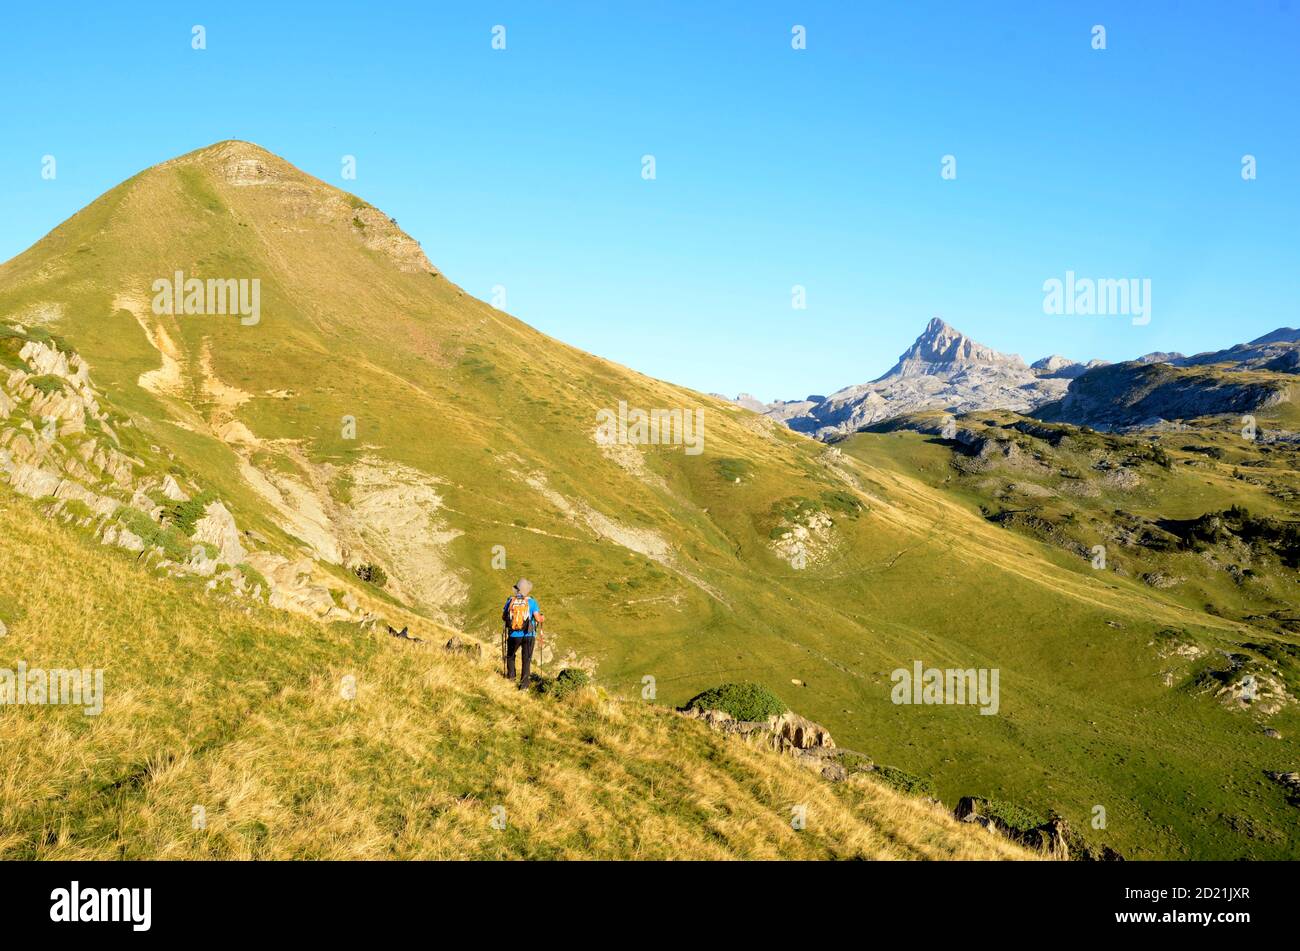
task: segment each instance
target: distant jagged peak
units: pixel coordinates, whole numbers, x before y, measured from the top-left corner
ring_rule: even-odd
[[[1005,354],[977,342],[951,326],[938,317],[934,317],[910,348],[901,355],[897,364],[881,379],[907,375],[930,375],[974,367],[988,367],[1026,370],[1027,366],[1019,356]]]

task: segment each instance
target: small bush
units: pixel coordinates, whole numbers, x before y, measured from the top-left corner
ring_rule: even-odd
[[[87,505],[79,499],[70,499],[64,502],[62,513],[66,516],[70,516],[76,520],[81,520],[94,515]]]
[[[1014,831],[1023,833],[1044,825],[1048,818],[1016,804],[997,800],[985,800],[981,811],[989,818]]]
[[[539,688],[541,692],[561,700],[591,683],[591,678],[585,671],[577,668],[564,668],[553,680],[543,681]]]
[[[197,522],[203,515],[206,508],[216,497],[213,493],[205,491],[186,501],[174,502],[169,505],[165,512],[165,520],[187,536],[192,536]]]
[[[56,392],[61,392],[64,388],[64,383],[62,379],[57,376],[51,375],[41,375],[30,378],[26,381],[41,393],[47,395]]]
[[[889,786],[906,794],[915,795],[934,796],[933,786],[930,780],[909,773],[896,767],[882,765],[877,768],[873,775]]]
[[[143,512],[128,506],[118,508],[115,518],[125,527],[140,538],[149,547],[157,546],[162,549],[166,557],[173,562],[184,563],[190,559],[192,551],[192,541],[172,525],[163,526],[154,522]]]
[[[716,466],[719,473],[726,481],[735,483],[752,475],[754,468],[752,464],[746,460],[735,458],[722,458],[717,461]]]
[[[785,713],[788,708],[771,690],[759,684],[746,682],[720,685],[700,693],[687,702],[685,709],[720,710],[739,720],[748,721],[760,721]]]
[[[858,498],[849,492],[841,490],[834,490],[821,493],[821,500],[827,509],[845,514],[855,518],[859,515],[864,507]]]
[[[358,579],[382,589],[386,584],[388,579],[385,571],[378,565],[371,563],[367,563],[356,566],[353,570]]]

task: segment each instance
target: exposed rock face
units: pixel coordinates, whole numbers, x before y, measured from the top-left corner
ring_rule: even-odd
[[[997,832],[1031,849],[1037,850],[1054,859],[1061,860],[1104,861],[1123,861],[1123,856],[1108,846],[1096,847],[1090,845],[1072,829],[1063,817],[1053,816],[1040,824],[1031,828],[1014,828],[998,817],[989,800],[981,797],[966,796],[961,798],[953,814],[959,821],[978,824]]]
[[[768,410],[768,406],[753,396],[747,393],[740,393],[732,401],[745,408],[755,412],[764,413]]]
[[[815,511],[790,524],[771,544],[773,552],[798,570],[821,561],[834,545],[832,533],[833,519],[826,512]]]
[[[1162,361],[1178,366],[1226,365],[1231,368],[1240,370],[1263,369],[1291,373],[1300,372],[1300,330],[1289,328],[1279,328],[1247,343],[1235,345],[1223,350],[1206,352],[1186,357],[1180,354],[1169,354],[1170,359]]]
[[[1285,379],[1231,378],[1235,371],[1253,370],[1300,376],[1300,330],[1282,328],[1229,349],[1188,356],[1174,352],[1153,352],[1117,366],[1097,360],[1081,363],[1055,354],[1026,366],[1018,356],[1004,354],[978,343],[936,318],[889,372],[873,382],[848,387],[829,396],[765,404],[744,393],[733,402],[818,438],[831,439],[892,418],[925,410],[940,409],[956,414],[988,409],[1001,409],[1104,429],[1163,425],[1168,420],[1228,413],[1251,413],[1290,398]]]
[[[169,474],[164,477],[160,490],[165,497],[174,501],[188,501],[189,496],[182,490],[172,475]]]
[[[1279,784],[1286,790],[1289,802],[1300,807],[1300,772],[1293,771],[1289,772],[1266,771],[1265,775],[1271,780]]]
[[[1288,399],[1288,384],[1285,378],[1250,376],[1204,368],[1184,368],[1162,363],[1143,364],[1135,361],[1095,369],[1073,380],[1059,406],[1046,409],[1043,417],[1101,429],[1156,425],[1166,420],[1190,419],[1222,413],[1249,414]]]
[[[966,367],[1003,367],[1015,370],[1027,369],[1024,362],[1018,355],[1005,355],[991,348],[978,343],[950,326],[938,318],[934,318],[909,349],[901,355],[896,365],[882,379],[899,376],[924,374],[929,375],[947,375]]]
[[[936,317],[888,373],[873,382],[849,387],[827,397],[769,404],[761,411],[795,429],[824,439],[846,434],[879,421],[926,409],[941,408],[958,413],[993,407],[1025,412],[1063,396],[1073,364],[1053,357],[1031,369],[1018,355],[1007,355],[976,342]]]
[[[868,758],[854,752],[837,748],[828,731],[818,724],[790,711],[763,721],[742,721],[721,710],[688,709],[680,712],[687,717],[700,720],[716,731],[740,737],[749,743],[758,742],[780,753],[792,756],[801,765],[820,774],[825,779],[832,782],[845,781],[852,772],[862,772],[874,768]]]
[[[86,489],[79,484],[67,479],[63,479],[54,493],[55,498],[62,500],[74,500],[83,504],[90,510],[91,514],[103,518],[111,517],[122,504],[114,499],[99,495]]]
[[[145,547],[143,540],[137,535],[124,527],[112,522],[105,529],[101,537],[101,542],[106,545],[120,547],[133,552],[142,552]]]
[[[294,219],[311,218],[331,220],[344,228],[369,248],[388,256],[401,271],[437,274],[418,243],[398,227],[395,221],[381,211],[318,180],[305,176],[284,160],[252,143],[230,140],[172,160],[163,166],[205,164],[219,180],[236,187],[252,187],[279,204],[287,227]]]
[[[65,352],[38,340],[28,339],[17,353],[23,365],[0,379],[0,474],[16,494],[42,501],[43,513],[89,530],[100,543],[139,554],[143,563],[170,573],[211,578],[207,586],[238,597],[268,597],[270,604],[324,620],[363,620],[370,617],[350,592],[337,593],[314,579],[315,565],[309,558],[295,562],[272,552],[248,553],[234,517],[219,499],[209,503],[189,536],[195,547],[188,557],[171,555],[142,526],[152,523],[160,534],[165,528],[164,506],[157,504],[156,495],[176,503],[190,499],[173,476],[148,477],[146,463],[125,453],[109,416],[101,408],[86,365],[78,354]],[[259,583],[250,593],[240,566],[246,562],[265,577],[270,590],[263,592]],[[32,420],[46,420],[38,430]],[[118,420],[118,426],[130,426],[129,420]]]
[[[800,750],[835,748],[835,744],[829,732],[824,727],[788,710],[787,712],[777,719],[772,729],[783,744],[790,748]]]
[[[1083,374],[1096,366],[1105,365],[1102,361],[1092,361],[1085,363],[1074,361],[1059,355],[1053,355],[1034,362],[1030,368],[1035,371],[1041,376],[1049,378],[1072,379]]]
[[[233,517],[219,500],[211,502],[205,509],[203,516],[196,522],[193,537],[196,541],[210,544],[218,549],[217,560],[229,566],[237,566],[245,560],[245,552],[240,540],[239,530]]]
[[[13,466],[10,476],[10,484],[15,492],[28,497],[38,499],[54,495],[62,480],[58,474],[27,464],[19,463]]]

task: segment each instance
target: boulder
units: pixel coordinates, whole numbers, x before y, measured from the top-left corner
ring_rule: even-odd
[[[19,494],[36,499],[53,496],[63,480],[58,474],[24,463],[18,463],[13,466],[11,477],[11,487]]]
[[[829,732],[823,727],[793,712],[788,711],[776,719],[772,726],[772,730],[778,738],[783,748],[790,748],[800,750],[819,748],[833,749],[835,744]]]
[[[204,511],[204,515],[196,522],[193,537],[196,541],[211,545],[218,550],[217,560],[230,566],[237,566],[246,560],[246,553],[240,541],[240,533],[233,517],[220,501],[216,500],[208,504]]]
[[[145,546],[143,540],[128,529],[116,523],[112,523],[107,526],[101,539],[102,544],[119,547],[134,552],[142,552]]]
[[[165,497],[171,500],[181,502],[188,501],[189,497],[181,488],[172,475],[169,474],[164,477],[160,490]]]
[[[54,494],[56,498],[66,500],[75,500],[81,502],[94,514],[102,518],[110,517],[117,511],[119,504],[116,500],[99,495],[86,489],[78,483],[68,479],[64,479],[57,488]]]

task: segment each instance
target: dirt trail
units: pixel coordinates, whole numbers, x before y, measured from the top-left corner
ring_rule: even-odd
[[[113,311],[126,310],[135,318],[149,343],[159,355],[161,363],[159,368],[142,373],[138,378],[138,386],[155,395],[184,399],[186,394],[183,367],[184,355],[161,323],[152,315],[149,303],[138,297],[126,294],[118,294],[112,301]]]

